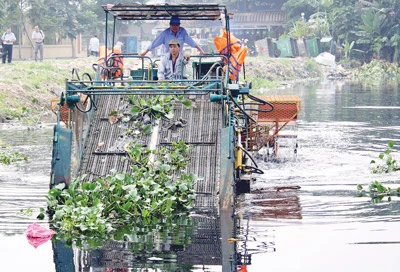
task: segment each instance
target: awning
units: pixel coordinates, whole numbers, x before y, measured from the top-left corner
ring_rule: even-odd
[[[235,28],[247,28],[252,27],[253,29],[255,25],[262,26],[280,26],[284,25],[285,21],[285,13],[281,11],[264,11],[266,12],[246,13],[235,13],[232,20],[230,22],[231,26]]]

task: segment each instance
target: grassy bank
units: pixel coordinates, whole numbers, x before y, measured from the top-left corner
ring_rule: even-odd
[[[53,88],[61,90],[65,88],[65,78],[71,78],[71,72],[73,68],[77,68],[79,72],[90,71],[92,72],[91,65],[95,59],[89,58],[84,59],[64,60],[48,60],[41,62],[14,62],[10,64],[4,64],[0,66],[0,116],[3,122],[6,119],[18,119],[28,124],[37,122],[41,119],[47,117],[51,114],[49,106],[51,99],[58,97],[51,92]]]

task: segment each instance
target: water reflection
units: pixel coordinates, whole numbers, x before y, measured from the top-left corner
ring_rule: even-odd
[[[173,233],[155,229],[153,232],[143,232],[137,228],[132,233],[124,235],[122,241],[110,241],[104,242],[103,246],[95,249],[85,249],[74,246],[68,246],[64,243],[60,242],[53,242],[54,258],[58,272],[71,271],[107,271],[104,269],[116,269],[115,271],[133,271],[149,269],[159,269],[163,271],[185,271],[190,270],[197,266],[208,266],[221,265],[221,259],[219,227],[218,222],[215,218],[209,217],[195,217],[190,220],[190,224],[186,224],[182,227],[177,229]]]

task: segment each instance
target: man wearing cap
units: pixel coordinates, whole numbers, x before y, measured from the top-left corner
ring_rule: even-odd
[[[170,52],[169,47],[169,42],[173,39],[179,40],[180,44],[180,51],[183,51],[183,46],[185,43],[194,48],[197,48],[201,54],[206,54],[201,48],[188,34],[186,30],[182,27],[180,27],[180,18],[177,16],[172,16],[170,20],[170,28],[166,29],[158,35],[148,47],[146,50],[139,54],[140,56],[144,56],[150,51],[161,45],[163,45],[161,52],[161,54],[166,54]]]
[[[169,50],[170,52],[162,56],[160,62],[158,66],[158,73],[157,75],[159,80],[163,80],[184,79],[185,77],[185,66],[188,62],[189,56],[184,56],[181,50],[180,41],[177,39],[171,39],[169,43]]]

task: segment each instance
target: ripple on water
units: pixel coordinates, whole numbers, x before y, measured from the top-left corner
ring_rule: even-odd
[[[36,217],[39,213],[41,208],[46,208],[46,196],[49,188],[52,133],[51,126],[35,130],[22,129],[18,130],[2,130],[0,136],[1,143],[5,146],[11,145],[10,151],[14,152],[18,152],[28,157],[28,161],[20,161],[11,165],[0,164],[0,233],[14,234],[25,232],[27,225],[37,221]],[[32,210],[32,214],[26,214],[29,208]]]

